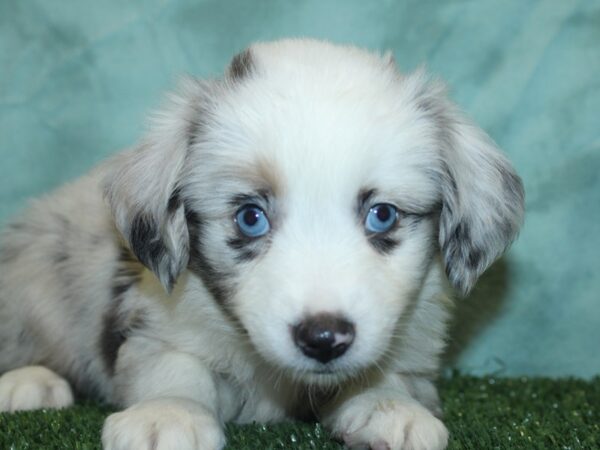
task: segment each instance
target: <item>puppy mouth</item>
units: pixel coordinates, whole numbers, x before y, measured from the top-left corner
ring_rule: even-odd
[[[331,368],[327,367],[324,368],[308,370],[308,373],[318,375],[337,375],[341,373],[343,373],[343,371],[335,370]]]
[[[307,368],[302,371],[302,377],[308,379],[312,382],[317,382],[318,385],[321,382],[329,383],[333,381],[340,381],[352,378],[361,370],[356,367],[339,366],[335,364],[322,365],[322,366]]]
[[[307,370],[296,376],[295,379],[307,385],[323,388],[330,388],[344,383],[356,376],[356,372],[352,371],[328,368],[323,368],[321,369],[315,369]]]

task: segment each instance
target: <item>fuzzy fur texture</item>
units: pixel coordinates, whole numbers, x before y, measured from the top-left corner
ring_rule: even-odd
[[[523,215],[523,188],[518,176],[486,134],[468,121],[446,98],[443,85],[422,73],[400,74],[391,58],[308,39],[256,44],[234,58],[224,78],[214,81],[186,80],[155,119],[150,131],[135,148],[118,155],[86,176],[37,201],[5,230],[0,251],[0,374],[0,410],[67,406],[73,400],[66,378],[77,391],[123,406],[124,410],[108,417],[102,435],[106,449],[218,449],[224,446],[223,422],[268,422],[314,415],[350,446],[378,449],[443,449],[448,439],[434,383],[443,347],[451,286],[466,295],[481,274],[506,248],[517,234]],[[308,323],[346,345],[337,357],[312,358],[299,343],[298,327]],[[268,218],[270,231],[253,239],[242,233],[235,214],[247,204],[258,206]],[[365,229],[365,216],[379,203],[397,207],[397,221],[389,231],[374,234]]]

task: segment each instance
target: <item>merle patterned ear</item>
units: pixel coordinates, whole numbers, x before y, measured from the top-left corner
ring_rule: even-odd
[[[440,229],[439,240],[449,281],[463,296],[468,294],[481,274],[500,256],[515,238],[522,223],[524,212],[524,192],[522,182],[508,161],[484,132],[457,117],[448,132],[448,147],[445,152],[445,158],[447,174],[443,188],[443,204],[440,219]]]
[[[116,226],[123,236],[138,259],[148,268],[154,272],[167,291],[171,290],[179,274],[186,268],[189,256],[189,238],[180,187],[182,174],[190,144],[201,120],[203,100],[206,85],[196,80],[184,80],[178,94],[171,97],[168,106],[158,114],[150,130],[137,147],[116,157],[109,166],[108,174],[105,180],[105,194],[111,207]]]
[[[446,97],[444,85],[436,81],[432,82],[419,73],[420,85],[416,88],[418,108],[435,124],[442,153],[442,167],[438,175],[442,181],[442,208],[440,218],[439,241],[448,278],[452,285],[463,295],[468,294],[481,274],[501,255],[515,238],[523,221],[524,211],[524,191],[522,182],[510,163],[490,138],[480,128],[469,122]]]
[[[187,265],[189,254],[189,237],[183,204],[177,196],[176,190],[173,199],[161,217],[154,216],[147,211],[141,210],[134,215],[129,226],[129,232],[127,236],[130,248],[139,260],[147,267],[154,272],[167,291],[171,291],[177,278]]]

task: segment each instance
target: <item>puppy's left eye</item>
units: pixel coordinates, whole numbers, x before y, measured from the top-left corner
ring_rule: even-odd
[[[398,211],[396,207],[390,204],[384,203],[377,204],[370,208],[370,209],[365,220],[365,228],[372,233],[382,233],[388,231],[396,224],[398,216]]]
[[[256,205],[252,204],[248,204],[241,207],[237,212],[235,216],[235,221],[240,231],[245,235],[249,237],[256,238],[264,235],[268,233],[270,229],[270,223],[264,211]]]

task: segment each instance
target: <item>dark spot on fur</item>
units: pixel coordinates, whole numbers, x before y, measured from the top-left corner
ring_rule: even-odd
[[[466,294],[473,279],[479,271],[482,261],[485,257],[485,253],[480,249],[475,247],[471,238],[471,234],[468,222],[464,221],[457,224],[447,240],[443,243],[442,248],[444,259],[446,273],[451,283],[462,293]]]
[[[112,294],[113,301],[118,301],[126,291],[127,292],[132,285],[140,281],[142,273],[142,268],[127,248],[121,247],[116,271],[113,277]]]
[[[126,340],[132,330],[143,327],[144,323],[143,313],[128,314],[121,311],[124,295],[132,286],[140,281],[143,269],[127,248],[121,247],[118,257],[117,266],[113,278],[111,293],[112,297],[109,308],[103,318],[102,330],[99,344],[107,372],[113,375],[119,348]]]
[[[439,226],[440,230],[439,241],[444,263],[445,271],[449,281],[458,291],[464,294],[467,292],[472,276],[484,255],[480,250],[475,251],[471,257],[472,246],[469,222],[466,218],[456,217],[456,213],[459,209],[459,196],[457,183],[446,162],[442,164],[440,175],[442,188],[442,205],[439,220]]]
[[[359,203],[362,205],[366,205],[372,197],[376,195],[377,192],[376,189],[364,189],[360,191],[359,196]]]
[[[466,223],[460,222],[455,227],[450,234],[449,238],[443,243],[442,249],[445,254],[445,259],[447,267],[453,260],[460,259],[464,259],[464,255],[466,251],[465,245],[469,242],[470,236],[468,225]]]
[[[525,199],[525,195],[523,183],[520,177],[515,173],[505,168],[498,168],[500,175],[501,173],[503,187],[505,192],[504,193],[508,203],[515,209],[520,209],[524,203]],[[512,239],[515,233],[514,224],[509,220],[503,220],[503,222],[499,225],[501,234],[504,240],[508,241]]]
[[[56,264],[60,264],[66,262],[69,258],[68,252],[66,251],[62,245],[61,244],[61,248],[54,254],[53,262]]]
[[[198,137],[201,133],[201,131],[204,127],[203,122],[198,118],[189,119],[191,120],[188,126],[188,148],[193,147],[198,141]]]
[[[239,237],[232,238],[227,241],[227,245],[234,250],[244,250],[249,245],[253,242],[253,239],[243,236],[239,236]]]
[[[257,199],[256,196],[248,194],[236,194],[230,198],[228,202],[229,206],[234,207],[238,207],[247,204],[257,203]]]
[[[255,247],[264,241],[260,239],[252,239],[245,236],[237,236],[239,237],[232,238],[227,241],[227,245],[236,252],[236,261],[241,262],[247,262],[252,260],[256,258],[259,254],[259,250]]]
[[[169,199],[167,207],[167,212],[168,214],[172,214],[176,212],[181,205],[182,204],[181,193],[181,187],[177,187],[172,193]]]
[[[143,328],[145,324],[144,313],[138,310],[135,314],[125,314],[120,311],[121,302],[112,306],[103,317],[103,326],[100,340],[101,352],[107,373],[114,376],[115,367],[119,349],[124,343],[134,330]]]
[[[258,252],[250,249],[247,250],[239,251],[235,258],[237,262],[248,262],[254,260],[259,254]]]
[[[190,256],[188,264],[189,270],[199,276],[208,290],[220,305],[225,306],[231,294],[231,288],[226,282],[228,275],[218,270],[205,254],[203,246],[203,229],[205,225],[204,221],[198,213],[186,207],[186,217],[190,239]]]
[[[233,57],[229,67],[228,73],[230,78],[236,81],[242,80],[250,76],[254,70],[254,64],[253,60],[252,55],[249,49],[247,49]]]
[[[364,220],[364,217],[368,211],[370,204],[371,199],[375,196],[377,192],[376,189],[367,189],[365,188],[360,191],[358,195],[357,208],[357,213],[360,221]]]
[[[25,227],[26,229],[26,224],[25,224],[21,222],[10,222],[7,227],[9,230],[18,231],[23,230]]]
[[[369,241],[374,248],[380,253],[385,255],[391,253],[398,246],[400,242],[396,239],[383,235],[374,235],[369,237]]]
[[[272,195],[270,191],[266,189],[261,189],[256,192],[256,194],[237,194],[231,197],[228,203],[231,207],[239,207],[248,204],[255,204],[260,205],[264,203],[264,206],[268,206]]]
[[[166,257],[166,249],[163,243],[156,223],[150,216],[144,213],[138,213],[132,221],[130,233],[130,241],[131,249],[140,261],[147,267],[153,271],[157,272],[162,259]]]
[[[422,222],[426,220],[436,220],[439,215],[439,211],[441,207],[438,203],[433,208],[433,210],[427,213],[419,214],[404,214],[401,218],[401,224],[406,227],[409,232],[413,232],[417,230]]]
[[[474,247],[472,247],[468,253],[467,263],[467,267],[471,270],[476,271],[479,267],[483,258],[484,258],[484,253],[480,250]]]
[[[103,318],[102,329],[100,341],[101,352],[107,372],[112,376],[114,373],[118,350],[125,340],[126,338],[123,332],[120,321],[120,316],[118,312],[118,305],[113,305],[113,307],[106,312]]]
[[[471,234],[469,226],[465,223],[461,221],[456,227],[452,234],[452,238],[456,242],[462,243],[465,242],[469,242],[471,238]]]

